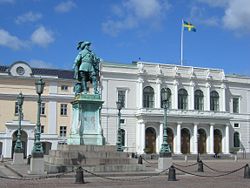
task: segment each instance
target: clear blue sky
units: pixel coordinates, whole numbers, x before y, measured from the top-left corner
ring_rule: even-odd
[[[0,0],[0,65],[8,65],[19,60],[25,61],[36,67],[43,67],[67,69],[71,69],[77,52],[77,42],[84,40],[92,41],[92,50],[105,61],[121,63],[130,63],[139,59],[157,63],[180,64],[180,50],[181,18],[190,22],[197,27],[197,32],[184,31],[184,65],[199,67],[216,68],[224,69],[227,74],[232,73],[250,75],[250,0],[134,0],[20,0]]]

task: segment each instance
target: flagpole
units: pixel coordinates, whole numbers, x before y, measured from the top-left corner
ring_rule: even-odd
[[[181,55],[180,53],[181,57],[181,65],[183,65],[183,33],[184,29],[183,24],[183,20],[182,18],[181,31]]]

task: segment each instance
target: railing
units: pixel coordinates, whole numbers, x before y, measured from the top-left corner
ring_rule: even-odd
[[[189,110],[188,110],[170,109],[169,109],[167,113],[169,117],[174,116],[181,116],[179,115],[186,117],[210,117],[217,118],[230,119],[231,117],[230,113],[228,112],[211,111],[207,111]],[[142,115],[147,115],[147,114],[152,116],[153,115],[160,116],[158,115],[163,115],[163,109],[159,108],[142,108],[137,111],[137,116]]]

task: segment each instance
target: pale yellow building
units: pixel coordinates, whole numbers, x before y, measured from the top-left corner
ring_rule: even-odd
[[[0,66],[0,143],[0,153],[5,157],[11,157],[13,153],[13,149],[15,144],[18,125],[18,110],[16,102],[17,101],[17,97],[20,92],[24,95],[23,112],[24,117],[21,124],[22,126],[22,140],[25,150],[25,156],[31,153],[34,141],[34,130],[37,119],[37,107],[38,109],[37,100],[38,96],[35,89],[35,82],[41,77],[45,82],[45,87],[42,96],[41,119],[41,139],[46,154],[50,148],[55,149],[58,143],[65,143],[71,120],[71,106],[70,102],[74,99],[73,87],[73,76],[72,71],[35,68],[31,68],[26,62],[18,61],[9,66]]]

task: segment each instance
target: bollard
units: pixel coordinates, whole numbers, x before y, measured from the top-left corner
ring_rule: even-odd
[[[249,179],[250,179],[250,171],[249,166],[247,163],[244,169],[244,178]]]
[[[84,184],[85,183],[84,180],[83,170],[82,167],[78,167],[76,170],[76,176],[75,183],[78,184]]]
[[[30,165],[31,155],[28,155],[27,160],[27,165]]]
[[[203,167],[203,163],[201,159],[198,163],[198,172],[204,172]]]
[[[234,161],[237,161],[238,159],[237,155],[238,154],[234,155]]]
[[[1,153],[0,160],[2,162],[4,162],[4,158],[2,154]]]
[[[142,156],[140,155],[138,159],[138,164],[143,164],[142,160]]]
[[[188,163],[188,157],[189,156],[185,155],[185,162]]]
[[[168,181],[177,181],[176,178],[175,166],[174,168],[173,164],[169,169],[168,177]]]

